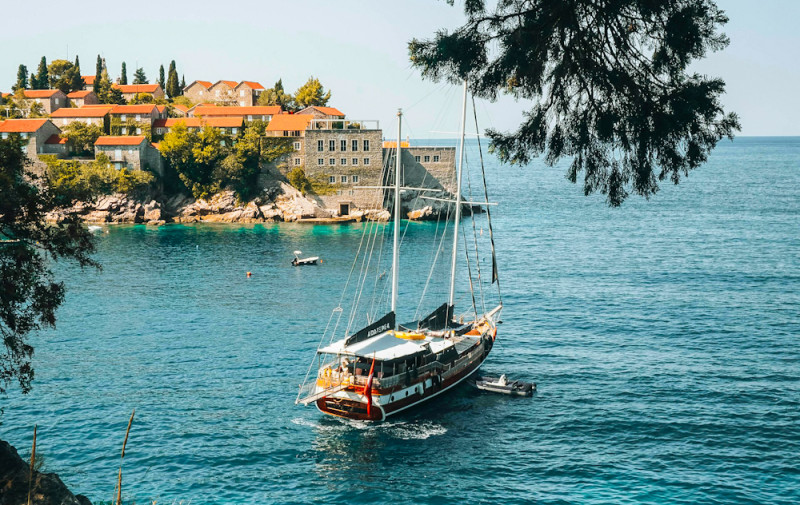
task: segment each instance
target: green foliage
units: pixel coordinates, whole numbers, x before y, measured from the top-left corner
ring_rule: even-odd
[[[45,56],[43,56],[40,61],[39,65],[37,69],[37,73],[31,77],[31,89],[48,89],[49,85],[49,81],[47,61]]]
[[[310,106],[325,106],[331,97],[331,91],[326,92],[318,79],[311,76],[306,83],[297,90],[294,97],[296,107],[300,109]]]
[[[134,77],[133,84],[148,84],[149,82],[147,78],[143,68],[142,69],[141,67],[136,69],[134,73]]]
[[[153,103],[154,101],[152,94],[146,93],[137,93],[134,98],[130,100],[129,104],[144,104]]]
[[[717,31],[728,19],[712,0],[684,0],[673,2],[628,0],[553,2],[546,0],[510,0],[497,3],[490,13],[482,0],[470,0],[465,3],[466,23],[451,33],[440,30],[431,41],[412,40],[409,45],[411,61],[430,80],[468,81],[472,94],[492,100],[501,92],[533,104],[517,132],[505,133],[489,130],[493,150],[506,162],[525,164],[541,154],[548,166],[565,157],[573,159],[566,177],[576,183],[579,172],[584,172],[584,193],[606,193],[610,206],[620,205],[631,191],[647,198],[655,193],[665,178],[677,184],[684,174],[704,163],[718,141],[740,129],[737,115],[724,112],[720,99],[724,91],[724,81],[686,72],[692,60],[727,46],[728,38]]]
[[[169,67],[166,86],[165,91],[168,97],[174,100],[181,95],[181,90],[180,85],[178,81],[178,75],[176,69],[176,65],[174,60],[172,60]]]
[[[310,177],[311,191],[315,194],[320,196],[335,195],[342,187],[342,185],[338,183],[330,184],[328,176],[318,174]]]
[[[165,89],[166,84],[165,77],[165,73],[163,65],[160,65],[159,70],[159,74],[158,83],[162,89],[162,90]]]
[[[101,136],[103,132],[100,126],[96,125],[88,125],[79,121],[75,121],[62,128],[70,142],[74,154],[81,155],[88,155],[94,153],[94,142]]]
[[[268,106],[279,105],[283,110],[294,111],[294,99],[291,94],[285,93],[282,83],[282,79],[279,79],[272,88],[270,88],[261,93],[257,101],[257,105]]]
[[[32,118],[37,118],[46,117],[47,115],[43,105],[37,102],[32,101],[28,103],[28,110],[27,117]]]
[[[273,163],[282,157],[291,153],[294,151],[293,145],[294,139],[290,137],[261,137],[261,161],[268,163]]]
[[[142,170],[114,169],[106,155],[100,154],[95,162],[87,163],[82,163],[72,160],[59,160],[51,156],[41,157],[47,165],[46,177],[49,187],[58,192],[65,192],[76,195],[80,195],[82,200],[91,200],[99,196],[117,193],[122,193],[135,197],[142,197],[148,193],[155,179],[152,173]]]
[[[123,105],[127,103],[122,92],[119,88],[112,86],[108,91],[107,98],[105,103],[114,104],[118,104]]]
[[[96,63],[96,68],[95,79],[93,85],[93,91],[99,98],[99,84],[102,76],[102,72],[104,67],[104,63],[99,54],[98,53]]]
[[[26,168],[27,161],[21,149],[22,141],[17,134],[11,134],[8,139],[0,139],[0,241],[0,295],[0,340],[4,348],[0,355],[0,394],[4,394],[13,381],[17,383],[24,394],[30,391],[34,373],[31,361],[34,349],[28,340],[30,334],[46,327],[54,327],[56,310],[64,300],[64,284],[56,281],[50,269],[55,261],[63,259],[76,261],[81,267],[100,266],[89,256],[95,249],[93,237],[74,214],[69,214],[59,223],[46,223],[45,214],[75,202],[76,195],[70,191],[61,192],[41,183],[40,178]]]
[[[84,84],[78,69],[69,60],[57,59],[52,62],[48,67],[49,83],[49,87],[53,89],[58,89],[67,94],[71,92],[82,88]]]
[[[122,85],[126,85],[128,84],[127,73],[126,62],[123,61],[121,65],[121,71],[119,80],[119,84]]]
[[[295,167],[287,174],[287,178],[290,184],[304,195],[312,192],[313,188],[311,182],[306,176],[304,170],[300,167]]]
[[[172,99],[172,103],[176,105],[182,105],[188,108],[191,108],[194,104],[190,99],[182,95],[177,95]]]
[[[12,91],[16,91],[18,89],[28,89],[28,71],[26,65],[19,65],[16,83],[12,87]]]

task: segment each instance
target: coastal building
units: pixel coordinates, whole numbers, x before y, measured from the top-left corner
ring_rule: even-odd
[[[238,81],[220,80],[213,84],[209,89],[210,99],[214,102],[221,105],[238,105],[238,103],[234,89],[238,86]]]
[[[244,120],[240,117],[209,117],[207,118],[193,117],[187,118],[175,118],[159,119],[153,122],[153,138],[162,137],[178,124],[183,124],[191,131],[199,132],[203,128],[207,126],[218,130],[225,135],[234,136],[241,134],[245,125]]]
[[[174,116],[179,117],[187,117],[189,108],[183,105],[177,104],[172,104],[172,110],[171,112]]]
[[[260,83],[252,81],[242,81],[233,90],[238,106],[253,106],[256,104],[259,97],[264,90],[264,88]]]
[[[8,119],[0,124],[0,138],[6,139],[13,133],[19,134],[24,143],[23,149],[31,160],[37,160],[39,154],[47,154],[45,143],[54,135],[60,135],[61,130],[48,119],[44,118],[36,119]]]
[[[61,90],[26,90],[23,92],[26,104],[30,107],[31,103],[37,103],[42,106],[44,113],[49,114],[58,109],[67,105],[67,96]]]
[[[97,96],[93,91],[87,90],[82,90],[78,91],[73,91],[67,95],[68,105],[75,107],[81,107],[88,105],[99,104],[99,100]]]
[[[83,90],[89,91],[93,91],[94,82],[96,77],[95,75],[84,75],[80,77],[82,77],[84,84]]]
[[[140,84],[124,85],[114,84],[113,86],[121,91],[123,98],[127,101],[132,101],[138,95],[144,95],[152,97],[154,99],[161,99],[165,97],[165,93],[159,84]]]
[[[295,113],[295,114],[306,115],[310,115],[317,119],[345,119],[345,114],[337,109],[332,107],[310,106],[302,110]]]
[[[145,136],[104,136],[97,139],[95,143],[95,155],[104,154],[108,157],[110,164],[117,169],[129,169],[148,170],[163,175],[162,159],[160,153]]]
[[[191,102],[196,103],[208,102],[210,100],[209,89],[212,85],[212,83],[208,81],[195,80],[183,89],[183,96],[190,100]]]
[[[245,121],[250,122],[258,120],[265,121],[271,121],[273,117],[282,114],[282,110],[280,106],[204,106],[196,106],[193,111],[190,111],[190,116],[197,117],[243,117]]]
[[[149,136],[154,121],[160,118],[160,113],[158,107],[153,104],[141,104],[137,105],[116,105],[110,112],[110,133],[117,136],[132,135],[138,136],[139,135]]]
[[[51,114],[50,118],[53,123],[62,128],[73,122],[82,122],[88,125],[95,125],[100,126],[106,134],[109,130],[109,122],[110,112],[114,106],[107,106],[105,107],[90,107],[72,108],[68,107],[59,109]]]

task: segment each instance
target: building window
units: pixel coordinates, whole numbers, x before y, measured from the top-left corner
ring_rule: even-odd
[[[335,140],[329,140],[329,151],[335,151],[336,144]]]
[[[365,151],[369,151],[369,141],[370,140],[366,139],[364,140],[363,141],[363,150]]]
[[[346,175],[342,175],[344,176],[341,176],[341,182],[343,183],[347,183],[348,177]]]
[[[421,161],[421,157],[419,156],[414,156],[416,162],[419,163]]]
[[[334,184],[336,181],[336,177],[334,176],[330,176],[329,179],[329,183]]]
[[[137,135],[141,135],[141,128],[136,127],[138,128],[136,128],[136,133]]]
[[[430,157],[431,156],[428,155],[424,156],[424,162],[430,162]]]
[[[238,128],[232,128],[232,134],[237,134],[238,132]]]
[[[358,183],[359,181],[359,176],[357,175],[353,175],[352,178],[352,182],[354,183]]]
[[[123,135],[127,135],[127,129],[126,127],[122,127],[121,130],[121,134]]]
[[[320,152],[324,151],[324,141],[322,140],[318,140],[318,152]]]
[[[299,158],[294,158],[294,164],[295,166],[299,166],[301,163],[301,159]]]
[[[433,162],[439,162],[440,160],[440,156],[438,155],[434,155],[433,158]]]
[[[248,117],[248,121],[253,121],[253,116],[251,115],[246,116]],[[244,104],[242,101],[242,106],[244,106]]]
[[[60,104],[60,100],[59,98],[55,98],[54,101],[55,105],[59,105]]]
[[[347,141],[345,140],[341,140],[340,143],[340,149],[343,153],[344,152],[347,150]]]
[[[295,151],[300,151],[301,147],[301,143],[299,142],[294,142],[293,146]]]
[[[329,165],[335,165],[335,160],[334,158],[330,158],[329,161]]]
[[[121,122],[122,121],[126,121],[127,120],[127,116],[124,114],[123,113],[120,117]]]
[[[365,165],[369,165],[370,163],[370,158],[364,158],[363,160],[363,164]]]
[[[358,149],[358,140],[354,140],[356,139],[352,140],[351,145],[352,151],[357,151]]]
[[[345,158],[341,158],[340,161],[340,165],[347,165],[347,159]]]
[[[240,96],[243,97],[245,96],[245,92],[244,90],[240,90]]]
[[[358,158],[352,158],[351,163],[353,165],[358,165]]]
[[[320,158],[318,160],[318,165],[322,166],[323,164],[324,166],[324,159]]]

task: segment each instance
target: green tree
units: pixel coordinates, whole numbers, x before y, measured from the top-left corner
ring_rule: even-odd
[[[43,56],[40,61],[36,74],[31,78],[31,89],[48,89],[49,85],[48,67],[45,55]]]
[[[260,171],[259,161],[260,157],[260,138],[264,131],[259,131],[259,127],[250,125],[245,129],[244,133],[238,140],[228,155],[224,158],[214,167],[213,176],[216,183],[221,187],[229,187],[233,189],[240,200],[246,201],[253,197],[257,189],[257,181]]]
[[[658,182],[668,179],[675,183],[705,161],[720,139],[730,137],[740,128],[737,115],[725,113],[719,100],[724,91],[724,81],[687,72],[690,61],[727,46],[728,38],[717,31],[728,19],[712,0],[678,0],[671,2],[624,0],[553,2],[546,0],[508,0],[499,3],[489,12],[483,0],[467,0],[464,5],[467,22],[451,33],[442,29],[430,40],[412,40],[409,45],[410,59],[428,80],[467,81],[473,94],[493,101],[502,92],[533,103],[518,130],[507,134],[488,129],[492,149],[506,162],[525,164],[541,154],[548,166],[565,157],[573,159],[566,177],[574,183],[582,171],[584,193],[606,193],[609,205],[619,206],[631,192],[647,197],[658,191]]]
[[[169,66],[166,88],[165,91],[169,98],[173,99],[181,95],[181,91],[177,74],[175,60],[172,60]]]
[[[180,94],[183,94],[183,91],[186,87],[185,77],[183,76],[181,77],[180,90]]]
[[[74,68],[71,74],[70,87],[72,91],[82,90],[86,84],[81,74],[80,64],[78,55],[76,55],[74,66]]]
[[[95,77],[93,85],[93,92],[99,96],[99,92],[98,89],[101,78],[104,65],[103,61],[98,53],[96,63],[96,70]]]
[[[49,84],[52,89],[59,89],[66,94],[76,90],[82,89],[83,85],[83,81],[77,68],[69,60],[57,59],[52,62],[48,67],[49,80]]]
[[[56,280],[50,269],[54,260],[73,260],[83,267],[100,265],[89,256],[96,249],[91,233],[82,225],[76,215],[69,214],[60,222],[56,224],[46,222],[45,214],[70,204],[77,198],[87,196],[66,192],[54,192],[26,167],[27,161],[21,147],[21,138],[14,133],[7,139],[0,139],[0,335],[4,349],[0,354],[0,394],[4,394],[13,382],[18,383],[23,393],[30,392],[34,371],[31,360],[35,350],[28,339],[30,334],[42,328],[55,326],[57,309],[64,300],[65,285]]]
[[[147,84],[149,83],[143,68],[142,69],[141,67],[136,69],[134,73],[134,77],[133,84]]]
[[[23,90],[28,88],[28,71],[26,66],[21,64],[18,69],[17,78],[16,83],[12,87],[12,91],[16,91],[18,89],[23,89]]]
[[[119,84],[122,85],[127,85],[128,83],[127,75],[126,62],[123,61],[121,65],[121,71],[119,80]]]
[[[282,79],[279,79],[272,88],[270,88],[261,93],[257,101],[258,105],[277,105],[286,110],[294,110],[294,99],[291,94],[285,93],[282,83]]]
[[[94,143],[103,133],[102,128],[97,125],[88,125],[80,121],[75,121],[63,128],[63,129],[72,147],[74,153],[80,155],[86,155],[94,152]]]
[[[137,93],[134,97],[129,103],[130,105],[137,104],[144,104],[153,103],[154,101],[153,95],[148,93]]]
[[[294,97],[296,107],[300,109],[311,106],[326,106],[331,96],[331,91],[326,92],[318,79],[311,76],[306,83],[297,90]]]
[[[165,89],[166,85],[165,78],[165,73],[163,65],[160,65],[159,70],[159,76],[158,83],[162,89],[162,90]]]
[[[79,76],[81,71],[80,67],[79,56],[77,55],[76,54],[74,66],[77,69]]]

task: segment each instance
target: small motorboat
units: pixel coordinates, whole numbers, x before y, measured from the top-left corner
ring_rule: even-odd
[[[536,389],[536,384],[519,380],[509,381],[504,373],[499,378],[495,377],[480,376],[475,379],[475,385],[478,389],[486,391],[515,396],[531,396]]]
[[[316,265],[319,260],[318,256],[303,258],[299,258],[303,251],[294,251],[295,256],[291,263],[293,266],[297,266]]]

